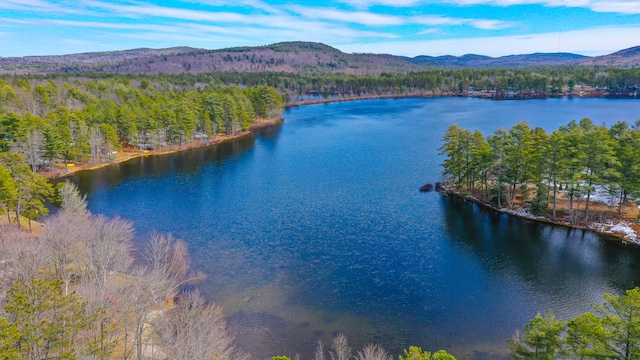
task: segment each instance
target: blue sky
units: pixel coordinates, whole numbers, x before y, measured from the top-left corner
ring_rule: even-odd
[[[323,1],[241,0],[189,0],[175,1],[153,0],[118,1],[106,0],[0,0],[0,57],[38,55],[51,55],[98,51],[121,50],[144,47],[157,48],[184,46],[211,49],[239,46],[263,45],[283,41],[312,41],[325,43],[346,52],[384,53],[409,56],[424,55],[461,55],[471,53],[494,56],[540,52],[572,52],[591,56],[605,54],[640,44],[640,0],[347,0]]]

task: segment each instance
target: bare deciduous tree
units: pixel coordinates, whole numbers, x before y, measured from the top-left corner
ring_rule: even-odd
[[[85,250],[87,260],[86,273],[104,293],[106,290],[110,272],[124,272],[129,269],[133,261],[132,253],[133,245],[133,224],[129,221],[116,217],[112,219],[99,215],[91,219],[90,230],[90,234],[86,241]]]
[[[20,140],[12,143],[10,147],[12,151],[21,155],[24,157],[34,173],[36,172],[38,168],[43,162],[43,157],[45,145],[45,139],[41,131],[36,129],[27,132],[24,140]]]
[[[146,356],[152,355],[161,357],[162,355],[154,335],[156,331],[158,322],[162,317],[166,301],[175,297],[181,285],[192,279],[188,276],[189,264],[190,263],[185,243],[175,239],[170,235],[164,235],[153,233],[146,244],[142,254],[145,265],[133,271],[131,276],[125,277],[121,291],[124,316],[123,322],[127,330],[124,337],[123,341],[126,352],[125,358],[132,358],[141,359]]]
[[[145,247],[143,254],[144,259],[148,265],[149,270],[147,278],[152,278],[156,283],[163,284],[165,288],[163,293],[158,295],[165,299],[174,297],[177,293],[180,286],[191,280],[187,276],[190,266],[190,260],[188,254],[186,245],[183,241],[175,239],[170,235],[164,235],[157,233],[152,233]]]
[[[180,360],[201,359],[246,359],[245,355],[238,351],[234,344],[234,337],[227,327],[227,323],[223,316],[220,308],[212,304],[208,306],[203,297],[197,292],[192,292],[182,295],[178,300],[178,304],[168,313],[161,326],[161,331],[164,347],[168,356],[172,359]]]
[[[10,281],[21,280],[19,281],[26,282],[40,273],[46,271],[46,265],[49,255],[47,245],[39,238],[28,236],[20,230],[16,228],[8,226],[0,226],[0,261],[6,275]]]
[[[73,279],[80,274],[82,269],[86,266],[86,255],[84,251],[85,245],[84,241],[90,234],[89,220],[87,216],[81,216],[71,212],[60,211],[59,213],[48,218],[44,222],[46,229],[39,238],[46,244],[47,264],[54,270],[56,277],[64,282],[64,293],[68,295],[70,284]]]
[[[339,333],[333,340],[332,347],[330,351],[330,355],[333,360],[350,360],[352,356],[352,351],[350,346],[349,348],[348,342],[346,337],[343,333]]]
[[[315,354],[315,360],[326,360],[325,353],[325,348],[323,343],[319,339]]]
[[[392,358],[381,345],[377,344],[367,344],[362,350],[358,352],[357,360],[393,360]]]
[[[89,136],[88,140],[90,148],[90,154],[92,162],[96,163],[100,161],[104,155],[107,144],[105,137],[103,133],[100,129],[96,127],[92,127],[89,132]]]

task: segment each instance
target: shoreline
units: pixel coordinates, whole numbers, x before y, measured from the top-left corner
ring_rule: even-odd
[[[217,136],[215,140],[208,142],[192,142],[186,145],[178,146],[171,146],[159,151],[138,150],[130,151],[120,151],[115,160],[92,166],[84,164],[76,167],[72,170],[68,169],[66,173],[60,173],[56,171],[42,172],[43,176],[48,179],[63,179],[74,175],[79,172],[95,170],[112,165],[126,162],[135,158],[169,154],[206,147],[215,146],[224,142],[248,136],[254,133],[257,129],[279,125],[285,121],[281,115],[278,119],[261,121],[251,126],[245,131],[239,133],[234,136],[228,135]],[[563,221],[554,221],[545,216],[535,216],[531,213],[505,208],[498,208],[473,196],[467,196],[446,187],[440,196],[452,196],[465,201],[469,201],[479,206],[496,212],[514,216],[521,219],[528,220],[549,225],[560,226],[577,230],[589,231],[599,235],[615,238],[625,245],[629,243],[635,246],[640,246],[640,238],[638,231],[634,230],[635,235],[633,239],[625,237],[625,234],[618,232],[599,230],[591,227],[571,224]],[[430,94],[394,95],[376,95],[353,98],[332,98],[302,101],[286,104],[285,109],[301,106],[363,100],[384,99],[418,98],[453,97],[475,97],[473,96],[442,93],[438,94]],[[577,96],[581,98],[589,98],[593,96]],[[593,223],[607,226],[613,224]],[[562,97],[575,97],[569,94]],[[617,223],[625,222],[622,220]]]
[[[198,148],[213,146],[229,140],[240,138],[247,136],[259,128],[272,126],[283,123],[284,119],[281,115],[278,119],[261,121],[251,126],[245,131],[239,133],[234,136],[226,135],[216,136],[216,139],[206,144],[202,141],[196,141],[182,146],[178,145],[168,146],[164,149],[148,151],[149,150],[120,150],[113,161],[107,161],[96,165],[82,164],[78,166],[68,166],[64,169],[60,168],[42,172],[39,174],[48,179],[61,179],[72,176],[81,171],[96,170],[110,165],[122,163],[138,157],[145,157],[149,156],[170,154]],[[413,94],[402,94],[368,95],[356,97],[346,97],[295,101],[285,104],[285,109],[302,106],[357,101],[363,100],[388,99],[419,98],[456,97],[478,98],[492,100],[537,100],[543,98],[498,98],[457,93],[431,91],[431,93]],[[601,97],[603,96],[586,96],[579,94],[561,94],[547,97],[592,98]]]
[[[635,231],[635,239],[626,238],[622,232],[609,232],[592,228],[592,227],[570,224],[566,222],[550,219],[545,216],[534,216],[533,214],[526,212],[522,212],[506,208],[498,208],[491,204],[485,202],[473,196],[467,196],[446,187],[440,194],[442,196],[452,196],[459,199],[470,202],[481,207],[495,212],[512,216],[517,218],[545,224],[578,230],[587,231],[594,233],[601,236],[609,237],[618,241],[624,245],[630,244],[640,248],[640,238],[637,231]],[[594,224],[598,224],[607,225],[601,223],[591,223]],[[624,222],[624,220],[622,220],[617,223]]]
[[[332,98],[308,100],[303,100],[291,102],[286,104],[285,108],[290,108],[302,106],[333,103],[357,101],[364,100],[387,99],[417,98],[425,98],[448,97],[459,97],[458,95],[448,94],[437,94],[433,93],[431,94],[424,94],[380,95],[372,95],[357,97],[348,97]]]
[[[521,100],[542,100],[552,98],[570,98],[575,99],[600,98],[613,99],[640,100],[640,97],[630,97],[595,94],[568,93],[564,94],[545,94],[542,96],[520,95],[499,97],[492,96],[488,93],[477,94],[463,93],[441,92],[430,91],[432,93],[408,94],[369,95],[354,97],[338,97],[308,100],[301,100],[288,102],[285,106],[286,109],[301,106],[322,104],[357,101],[362,100],[387,99],[418,98],[432,98],[447,97],[472,98],[498,101]]]
[[[207,140],[197,141],[184,145],[167,146],[166,148],[157,150],[137,150],[119,151],[114,160],[105,162],[95,165],[84,164],[77,166],[74,165],[71,170],[68,166],[66,172],[59,172],[63,169],[59,169],[41,173],[43,177],[51,180],[58,179],[62,179],[73,176],[79,172],[97,170],[109,166],[126,162],[136,158],[153,156],[170,154],[206,147],[212,147],[228,141],[245,137],[254,133],[257,129],[279,125],[284,121],[284,118],[280,117],[276,119],[261,121],[251,126],[246,131],[238,132],[235,136],[229,135],[222,135],[216,136],[215,140]]]

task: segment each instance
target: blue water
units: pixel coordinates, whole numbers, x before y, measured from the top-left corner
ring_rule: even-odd
[[[76,175],[75,180],[88,195],[90,211],[134,220],[140,239],[153,230],[168,232],[188,242],[195,270],[205,272],[207,279],[196,285],[211,300],[223,306],[240,345],[258,360],[281,354],[311,359],[318,339],[327,344],[336,333],[344,332],[356,350],[368,342],[380,343],[395,356],[412,344],[429,350],[446,349],[461,359],[494,359],[506,356],[506,340],[537,313],[553,309],[558,317],[567,318],[590,309],[590,304],[601,302],[602,292],[620,293],[640,284],[640,251],[585,232],[539,224],[498,214],[434,193],[418,193],[419,186],[441,180],[438,150],[444,130],[452,123],[489,134],[499,126],[507,128],[522,120],[551,131],[571,120],[589,117],[596,123],[610,125],[619,120],[640,120],[640,101],[596,99],[556,99],[521,101],[494,101],[460,98],[374,100],[306,106],[286,110],[282,126],[260,130],[258,134],[209,148],[140,159]]]

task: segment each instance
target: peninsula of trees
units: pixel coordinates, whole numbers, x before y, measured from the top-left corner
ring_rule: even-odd
[[[548,216],[554,223],[561,217],[570,224],[587,226],[594,221],[618,220],[624,205],[628,200],[637,198],[640,190],[640,167],[637,160],[640,156],[640,120],[631,125],[621,120],[610,127],[597,125],[587,118],[578,121],[572,121],[549,134],[542,128],[532,128],[525,122],[520,122],[507,130],[499,128],[485,138],[481,132],[463,129],[454,124],[447,128],[440,151],[445,157],[443,164],[444,173],[456,191],[479,197],[481,201],[492,204],[499,208],[512,206],[515,202],[530,209],[533,215]],[[592,197],[596,188],[607,195],[607,206],[596,211],[592,210]],[[557,204],[561,201],[566,204],[561,211]]]

